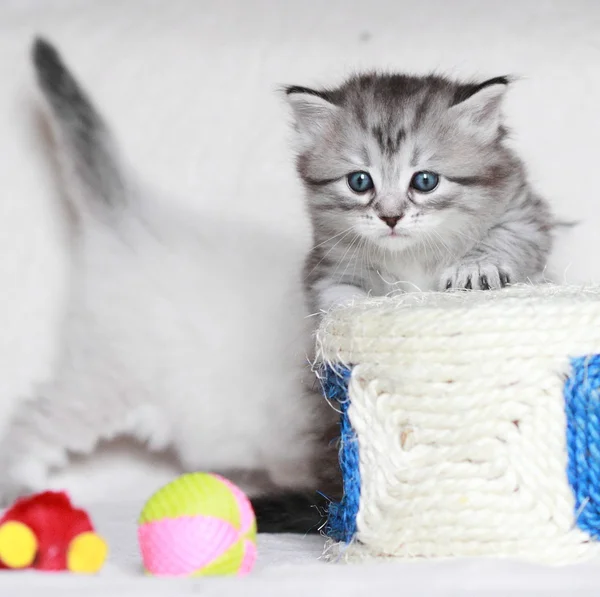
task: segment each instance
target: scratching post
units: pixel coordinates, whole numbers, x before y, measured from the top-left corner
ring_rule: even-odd
[[[325,395],[342,412],[340,458],[346,492],[341,503],[330,507],[328,557],[349,560],[384,557],[409,559],[484,556],[510,557],[552,564],[574,562],[600,555],[600,294],[600,287],[577,288],[546,285],[507,288],[499,291],[409,294],[368,300],[335,309],[324,317],[318,333],[318,358]]]

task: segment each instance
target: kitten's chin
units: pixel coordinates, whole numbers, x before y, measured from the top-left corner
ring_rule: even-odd
[[[377,245],[389,251],[401,251],[413,245],[414,243],[412,236],[406,233],[400,233],[398,234],[386,234],[379,236],[374,239]]]

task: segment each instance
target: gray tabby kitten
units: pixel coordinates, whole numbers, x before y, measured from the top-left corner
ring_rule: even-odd
[[[516,282],[541,279],[551,247],[554,222],[547,204],[529,188],[522,160],[505,144],[506,130],[502,122],[501,105],[509,80],[501,76],[478,84],[457,83],[441,77],[368,74],[354,77],[334,90],[316,90],[294,86],[287,89],[288,100],[294,109],[299,173],[304,182],[315,239],[306,264],[306,289],[311,309],[321,312],[340,302],[371,294],[380,296],[394,290],[492,289]],[[265,498],[261,503],[262,526],[272,530],[318,530],[326,503],[313,494]],[[324,457],[321,464],[323,477],[330,476],[336,465]]]
[[[513,282],[540,281],[552,246],[553,219],[547,203],[530,188],[522,161],[505,142],[507,133],[500,110],[509,80],[502,76],[478,84],[455,82],[442,77],[368,74],[353,77],[336,89],[316,90],[294,86],[287,88],[287,97],[294,111],[298,155],[297,168],[305,187],[315,240],[306,264],[306,286],[311,309],[326,310],[336,303],[371,294],[380,296],[394,290],[494,289]]]

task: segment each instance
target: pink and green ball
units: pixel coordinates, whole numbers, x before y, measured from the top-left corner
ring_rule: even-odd
[[[250,502],[244,493],[231,482],[215,474],[194,473],[181,476],[158,491],[146,503],[139,520],[138,537],[145,569],[151,575],[188,577],[218,575],[244,575],[250,572],[256,560],[256,521]]]

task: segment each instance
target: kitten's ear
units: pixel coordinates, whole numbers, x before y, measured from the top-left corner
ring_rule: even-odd
[[[309,145],[317,139],[337,112],[340,109],[328,99],[326,93],[317,91],[303,87],[291,86],[285,90],[288,102],[293,111],[295,122],[295,127],[302,145]]]
[[[450,112],[464,124],[480,134],[490,138],[495,137],[502,124],[502,105],[510,80],[506,77],[497,77],[476,85],[463,87],[456,93],[454,105],[450,108]]]

